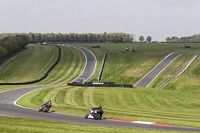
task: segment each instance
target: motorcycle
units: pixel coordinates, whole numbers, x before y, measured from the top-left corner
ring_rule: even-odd
[[[85,116],[85,119],[96,119],[94,120],[102,119],[102,116],[104,112],[102,109],[103,108],[93,108],[89,111],[91,112]]]
[[[52,104],[43,104],[41,108],[39,110],[40,113],[41,111],[44,112],[48,112],[52,106]]]

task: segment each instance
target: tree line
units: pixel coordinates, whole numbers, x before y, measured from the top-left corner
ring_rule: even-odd
[[[172,37],[168,37],[166,38],[166,42],[176,42],[189,43],[200,42],[200,34],[196,34],[192,36],[181,37],[179,38],[174,36]]]
[[[101,34],[87,33],[82,34],[74,33],[65,34],[59,33],[44,33],[46,34],[38,33],[15,33],[11,34],[7,33],[3,34],[0,34],[0,38],[4,38],[5,36],[22,35],[26,36],[27,40],[28,38],[29,43],[33,43],[54,42],[71,42],[88,43],[97,43],[106,42],[123,43],[132,43],[134,38],[134,35],[125,33],[107,33],[105,32]]]
[[[200,42],[200,34],[196,34],[192,36],[180,37],[181,38],[174,36],[170,37],[166,37],[165,41],[169,43],[191,43]],[[148,36],[145,40],[144,36],[139,36],[139,40],[140,42],[144,42],[151,43],[152,41],[152,40],[151,36]]]
[[[3,40],[1,37],[0,42],[0,59],[9,54],[17,50],[25,47],[28,43],[27,37],[22,35],[18,35],[14,36],[6,36],[8,37],[4,36]]]

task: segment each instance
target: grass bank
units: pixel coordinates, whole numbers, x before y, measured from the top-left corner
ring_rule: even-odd
[[[104,118],[115,118],[131,120],[138,120],[139,118],[143,121],[156,122],[172,124],[179,126],[200,127],[199,115],[200,111],[199,100],[199,93],[200,83],[198,79],[200,76],[198,63],[200,58],[198,57],[184,73],[179,76],[170,83],[162,90],[154,89],[166,79],[173,74],[186,63],[190,56],[191,55],[184,55],[179,58],[167,68],[165,72],[159,76],[157,80],[148,88],[135,88],[131,89],[123,88],[97,88],[67,87],[65,86],[53,87],[37,90],[21,98],[17,103],[24,106],[39,109],[42,103],[50,99],[53,101],[53,110],[64,113],[84,116],[89,110],[92,107],[102,105],[105,111]],[[112,81],[117,83],[134,84],[150,70],[167,55],[172,52],[189,50],[182,47],[182,44],[151,44],[135,43],[133,44],[100,44],[102,48],[96,49],[91,48],[92,44],[78,44],[89,48],[96,56],[98,61],[97,70],[92,77],[97,77],[99,72],[102,59],[105,52],[109,54],[106,63],[103,75],[102,80],[106,82]],[[85,62],[84,57],[82,54],[74,49],[64,45],[62,49],[64,54],[61,63],[52,71],[47,79],[35,85],[46,84],[58,84],[65,83],[65,81],[69,81],[78,75],[82,70]],[[153,130],[138,130],[134,129],[112,128],[106,129],[106,127],[101,127],[88,126],[93,132],[96,128],[100,132],[158,132]],[[75,126],[72,124],[67,124],[71,129],[71,125],[75,127],[73,131],[78,130],[81,132],[85,132],[82,125]],[[135,52],[122,53],[121,51],[126,48],[131,48],[135,50]],[[200,49],[200,44],[191,44],[191,50]],[[35,130],[46,132],[47,128],[41,129],[40,125],[35,125]],[[62,127],[62,123],[58,123],[55,127],[59,127],[61,128],[60,133],[68,127]],[[34,127],[24,125],[26,129],[20,131],[29,131],[29,128],[34,129]],[[35,120],[30,121],[26,124],[34,124]],[[4,127],[5,131],[9,131],[6,127]],[[16,120],[13,124],[18,124]],[[16,126],[10,128],[13,130]],[[23,120],[16,118],[17,119],[23,122]]]
[[[42,133],[84,133],[93,132],[120,133],[145,133],[178,133],[175,131],[170,131],[150,130],[140,129],[124,128],[110,127],[92,126],[82,125],[66,123],[58,122],[47,121],[37,120],[28,119],[18,118],[8,117],[4,116],[0,116],[0,128],[2,133]],[[186,133],[191,133],[189,132],[183,132]]]
[[[177,92],[166,90],[161,90],[138,88],[107,88],[77,87],[73,87],[62,86],[58,87],[51,87],[35,91],[21,98],[17,103],[23,106],[32,108],[39,109],[44,102],[50,99],[52,100],[53,104],[52,110],[54,110],[57,112],[83,116],[87,114],[90,108],[95,107],[100,105],[104,108],[105,112],[103,118],[111,119],[112,118],[120,119],[133,120],[137,121],[139,118],[141,121],[156,122],[162,123],[173,124],[179,126],[200,127],[199,123],[200,119],[199,112],[200,114],[199,98],[200,94]]]
[[[103,58],[103,53],[107,53],[108,54],[105,66],[104,72],[102,77],[102,81],[107,82],[114,82],[124,84],[134,84],[138,81],[148,72],[161,61],[164,57],[173,52],[178,51],[184,51],[191,50],[200,49],[200,45],[198,44],[191,44],[191,49],[187,49],[183,47],[183,44],[179,44],[175,43],[176,44],[169,43],[171,44],[163,43],[154,44],[140,43],[134,43],[130,44],[122,43],[118,44],[112,43],[106,43],[104,44],[100,44],[100,48],[92,48],[90,47],[94,44],[76,44],[79,45],[84,46],[90,49],[97,57],[98,61],[100,61],[100,65]],[[126,48],[134,50],[136,51],[134,52],[129,52],[125,53],[121,52]],[[97,73],[92,76],[96,78],[98,75]],[[101,68],[97,66],[97,71]]]
[[[81,74],[84,68],[86,61],[84,56],[82,52],[70,46],[66,45],[62,46],[61,47],[62,52],[60,61],[58,64],[52,71],[48,76],[47,78],[42,81],[36,84],[64,84],[73,80]]]
[[[32,50],[25,53],[9,63],[9,64],[4,67],[0,72],[0,82],[3,83],[11,83],[31,81],[35,80],[43,76],[47,71],[54,63],[56,60],[58,56],[58,49],[52,45],[46,45],[48,46],[40,45],[29,45],[34,48]],[[83,69],[85,64],[85,60],[84,56],[80,51],[75,49],[71,47],[63,46],[61,46],[61,57],[60,61],[56,67],[51,71],[47,78],[40,82],[32,85],[54,84],[64,84],[74,79],[81,73]]]
[[[58,51],[54,46],[34,45],[30,45],[32,48],[33,49],[29,51],[18,57],[5,66],[0,72],[0,82],[3,83],[21,82],[32,81],[37,79],[43,76],[47,70],[51,67],[56,60],[57,59]]]
[[[149,87],[158,89],[161,85],[173,76],[184,67],[187,63],[192,58],[194,54],[184,54],[180,56],[175,60],[162,72],[158,76],[150,85]]]
[[[194,93],[199,93],[200,91],[200,65],[198,63],[200,62],[199,59],[200,61],[200,56],[197,56],[197,57],[185,71],[180,75],[173,80],[165,87],[163,88],[165,89],[175,91],[187,92]]]

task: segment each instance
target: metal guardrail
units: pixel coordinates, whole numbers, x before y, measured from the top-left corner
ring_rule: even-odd
[[[98,78],[98,82],[102,81],[101,80],[101,79],[103,72],[104,67],[107,56],[107,53],[104,54],[104,59],[103,59],[101,68]]]
[[[127,84],[116,84],[113,82],[84,82],[84,84],[79,83],[75,82],[71,83],[66,83],[67,86],[73,86],[88,87],[118,87],[129,88],[133,88],[133,85]]]

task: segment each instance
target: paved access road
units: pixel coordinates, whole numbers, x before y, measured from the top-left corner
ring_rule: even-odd
[[[168,65],[178,57],[181,55],[188,52],[184,51],[180,51],[182,52],[175,52],[170,54],[166,57],[158,64],[149,72],[140,80],[133,86],[137,87],[148,87],[151,82],[165,69]]]
[[[21,97],[26,94],[32,91],[46,87],[50,87],[53,85],[48,85],[44,86],[40,86],[21,88],[17,89],[3,92],[0,93],[0,114],[3,115],[16,117],[25,118],[54,121],[72,123],[88,125],[102,126],[111,127],[119,127],[132,128],[149,129],[164,130],[185,131],[193,131],[200,132],[200,129],[196,128],[179,127],[173,126],[150,125],[144,124],[132,123],[115,121],[111,120],[104,119],[102,120],[96,120],[86,119],[82,116],[79,116],[64,114],[52,112],[46,113],[40,112],[37,110],[25,108],[18,105],[16,105],[16,101]],[[86,73],[86,71],[90,71],[90,69],[86,67],[88,66],[87,64],[85,69],[83,73]],[[93,59],[86,56],[87,60],[87,63],[90,62],[90,59]],[[84,78],[87,79],[89,75],[86,74]],[[92,72],[94,68],[91,68]],[[90,56],[94,56],[93,54]]]

